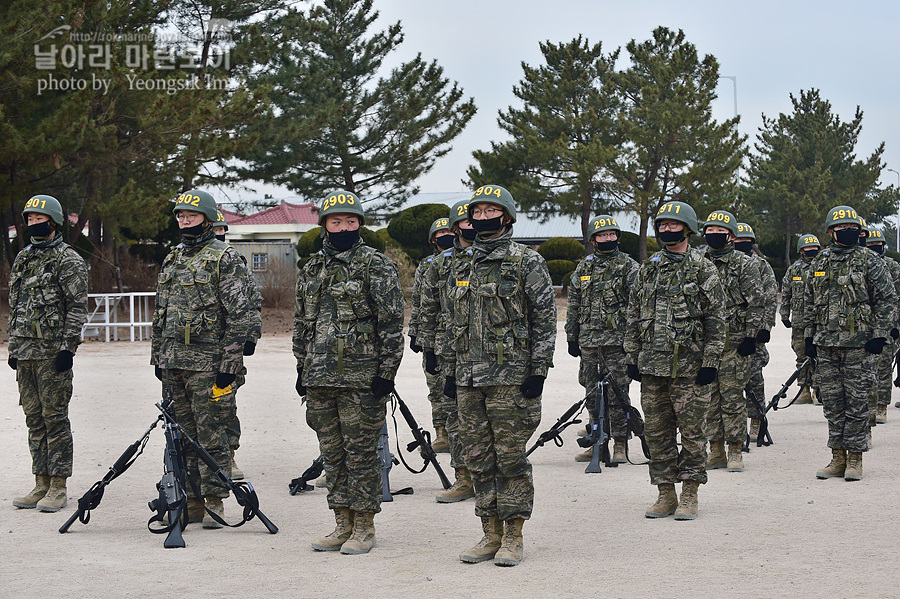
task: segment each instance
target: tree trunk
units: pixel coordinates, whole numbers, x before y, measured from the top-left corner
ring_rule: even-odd
[[[122,284],[118,245],[117,240],[113,239],[112,241],[113,255],[114,271],[117,289],[118,293],[120,294],[124,293]]]
[[[647,259],[647,234],[649,219],[646,214],[641,214],[639,229],[639,243],[638,247],[639,255],[639,262],[642,262]]]

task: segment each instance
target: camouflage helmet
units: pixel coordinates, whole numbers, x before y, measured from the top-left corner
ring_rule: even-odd
[[[662,220],[672,220],[683,223],[692,233],[699,233],[698,221],[695,210],[689,204],[678,201],[671,201],[662,205],[658,211],[654,219],[654,227],[656,230],[656,222]]]
[[[732,234],[737,235],[738,229],[738,222],[732,213],[724,210],[716,210],[708,215],[703,226],[704,231],[708,226],[720,226],[729,230]]]
[[[756,242],[757,239],[754,232],[752,228],[748,223],[739,223],[737,225],[737,232],[735,233],[735,237],[740,238],[749,238]]]
[[[797,244],[797,252],[800,253],[804,248],[811,247],[816,247],[820,248],[821,244],[816,236],[810,233],[801,235],[798,239]]]
[[[219,212],[215,201],[212,196],[208,192],[197,189],[192,189],[182,193],[177,197],[173,212],[185,210],[189,210],[202,213],[209,222],[214,223],[217,221]]]
[[[467,211],[468,217],[471,222],[472,218],[472,212],[473,208],[476,203],[489,203],[500,207],[504,209],[509,217],[511,224],[516,222],[516,206],[513,197],[508,190],[502,187],[494,185],[484,185],[475,190],[469,200],[469,205]]]
[[[615,231],[621,234],[621,229],[616,221],[612,216],[603,214],[605,215],[599,215],[590,220],[588,227],[588,233],[591,238],[598,233],[606,231]]]
[[[468,212],[469,200],[465,199],[454,204],[450,209],[449,224],[449,228],[452,230],[454,226],[463,220],[468,220]]]
[[[224,227],[225,231],[227,232],[229,228],[225,218],[221,211],[217,211],[217,219],[213,223],[213,228]]]
[[[449,218],[443,217],[445,218],[439,218],[434,221],[430,227],[428,237],[429,243],[433,241],[435,235],[438,231],[445,230],[450,231]]]
[[[841,224],[851,224],[861,226],[858,213],[852,207],[844,205],[840,205],[834,207],[827,212],[825,223],[825,228],[829,229],[834,226]]]
[[[872,243],[870,244],[884,243],[887,247],[887,242],[882,230],[875,228],[869,228],[868,233],[867,244]]]
[[[59,226],[63,226],[64,218],[62,207],[57,199],[48,195],[34,195],[26,203],[22,213],[23,219],[27,219],[26,215],[28,212],[42,214],[48,216],[52,222]]]
[[[365,213],[362,207],[362,202],[355,193],[344,190],[337,190],[330,193],[323,202],[320,208],[319,217],[319,225],[324,227],[324,222],[326,217],[333,214],[350,214],[357,215],[360,219],[360,226],[365,225]]]

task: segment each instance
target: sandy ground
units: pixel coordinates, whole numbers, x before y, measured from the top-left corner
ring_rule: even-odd
[[[798,406],[769,415],[775,445],[745,454],[745,473],[711,472],[709,484],[700,488],[700,515],[696,521],[648,520],[642,514],[656,496],[645,466],[625,465],[589,475],[572,459],[577,449],[574,427],[567,430],[565,447],[547,446],[532,454],[536,489],[535,516],[525,525],[526,559],[516,568],[462,564],[456,555],[481,538],[472,500],[447,505],[433,501],[441,485],[432,469],[415,476],[396,466],[391,473],[391,489],[414,486],[415,495],[395,497],[376,518],[378,545],[369,555],[357,556],[313,552],[308,543],[334,526],[322,489],[290,497],[287,486],[318,454],[314,433],[305,424],[304,409],[294,392],[294,368],[289,335],[264,337],[256,354],[248,359],[249,377],[238,398],[244,433],[237,460],[259,493],[262,509],[281,530],[273,536],[256,520],[239,529],[203,530],[196,523],[185,530],[186,549],[165,550],[162,536],[148,533],[146,523],[162,470],[163,431],[154,431],[142,457],[109,487],[87,526],[76,522],[65,536],[57,532],[81,496],[155,420],[159,386],[148,363],[149,343],[86,343],[75,359],[75,392],[70,412],[75,438],[75,472],[69,483],[70,505],[55,515],[13,508],[12,496],[27,492],[32,483],[24,423],[11,370],[0,376],[0,442],[5,471],[0,486],[0,597],[131,597],[164,596],[341,597],[548,597],[552,596],[669,597],[895,597],[898,592],[893,560],[900,531],[897,494],[900,410],[890,407],[888,424],[876,428],[874,450],[866,454],[863,481],[817,480],[814,473],[830,459],[821,407]],[[555,361],[545,388],[543,430],[583,393],[576,381],[577,361],[566,354],[561,322]],[[396,386],[422,424],[431,425],[419,355],[406,352]],[[787,329],[778,326],[769,347],[774,357],[766,372],[768,400],[793,369]],[[233,520],[239,512],[233,499],[226,501],[226,516]],[[402,447],[411,439],[399,415]],[[446,453],[439,458],[450,475]]]

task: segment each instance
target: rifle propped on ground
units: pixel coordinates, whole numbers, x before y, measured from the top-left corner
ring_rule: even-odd
[[[787,405],[783,406],[779,406],[779,400],[787,398],[787,392],[790,387],[799,377],[804,368],[808,365],[816,366],[812,358],[807,356],[803,362],[796,369],[782,386],[762,412],[763,415],[771,409],[775,411],[790,407],[796,401],[803,389],[803,385],[800,386],[800,389],[795,396],[791,399]]]

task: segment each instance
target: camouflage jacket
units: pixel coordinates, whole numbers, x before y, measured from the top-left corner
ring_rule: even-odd
[[[726,324],[726,348],[736,348],[745,337],[755,337],[759,330],[763,328],[764,300],[764,292],[759,266],[754,258],[733,249],[733,245],[721,250],[712,250],[707,248],[706,254],[716,267],[725,293],[725,301],[722,307]]]
[[[410,320],[408,326],[408,335],[418,337],[421,298],[424,284],[424,279],[425,273],[430,265],[439,254],[436,252],[422,259],[418,264],[414,274],[413,288],[410,302],[411,306]]]
[[[804,287],[812,260],[802,257],[789,266],[782,280],[782,298],[780,310],[780,316],[782,320],[789,320],[793,314],[795,320],[802,319],[804,308]]]
[[[151,340],[151,363],[166,368],[205,372],[241,373],[243,366],[243,345],[250,336],[253,321],[257,312],[251,304],[244,261],[236,251],[225,243],[215,239],[211,229],[195,240],[181,243],[172,250],[163,262],[158,279]]]
[[[760,268],[760,272],[763,294],[763,321],[762,328],[766,330],[770,331],[774,328],[777,314],[777,294],[778,290],[777,281],[772,267],[764,257],[754,255],[753,257],[757,260]]]
[[[359,241],[351,248],[342,252],[337,252],[326,239],[321,250],[307,261],[298,278],[295,308],[293,347],[298,369],[303,369],[303,385],[348,388],[369,388],[376,376],[393,381],[402,358],[404,347],[402,328],[405,303],[395,263],[385,255]]]
[[[447,281],[451,273],[457,271],[462,265],[470,260],[472,255],[471,249],[464,249],[456,242],[454,247],[440,252],[432,260],[423,274],[417,332],[417,341],[425,348],[433,349],[437,355],[443,356],[448,352],[446,339],[447,319],[450,311],[449,306]]]
[[[551,367],[556,335],[557,315],[554,290],[544,258],[532,249],[511,241],[512,231],[508,230],[499,237],[489,240],[477,239],[465,253],[467,259],[454,260],[454,269],[446,282],[449,307],[447,336],[448,350],[445,354],[446,374],[455,373],[457,384],[478,387],[521,384],[528,375],[546,376]]]
[[[633,287],[628,309],[624,346],[627,364],[636,364],[642,373],[666,378],[695,377],[700,367],[718,368],[725,343],[725,324],[722,308],[725,304],[725,292],[714,265],[700,250],[691,247],[682,255],[664,249],[657,252],[642,264]]]
[[[900,329],[900,263],[888,256],[881,254],[875,254],[882,259],[894,284],[895,291],[896,295],[894,313],[894,321],[891,323],[890,328],[896,328]]]
[[[608,254],[596,252],[584,258],[573,273],[569,287],[565,329],[568,342],[576,341],[582,347],[623,346],[627,309],[632,287],[640,267],[628,254],[617,250]]]
[[[76,251],[65,243],[58,231],[52,239],[32,243],[16,255],[9,282],[9,298],[10,310],[8,326],[10,356],[23,360],[51,358],[63,349],[75,353],[81,341],[82,327],[87,318],[88,271],[86,263]]]
[[[863,347],[866,341],[873,338],[887,338],[890,328],[889,323],[894,322],[897,297],[893,282],[882,259],[867,249],[859,246],[844,247],[833,245],[820,252],[811,262],[809,275],[804,286],[804,309],[802,323],[805,338],[812,337],[815,344],[830,347]]]

